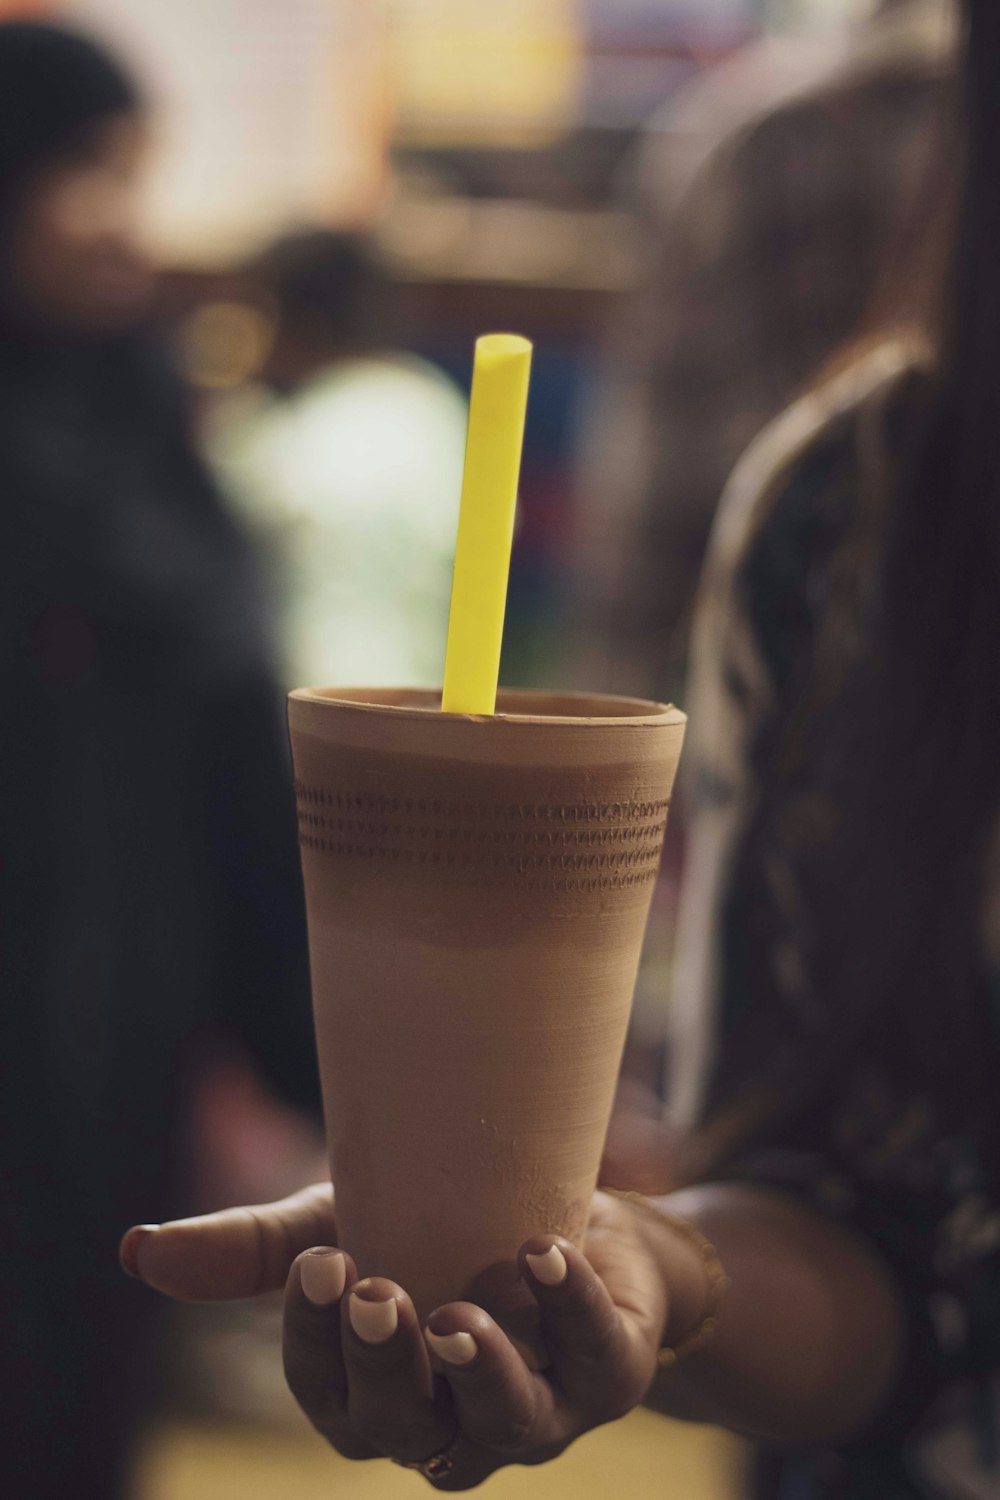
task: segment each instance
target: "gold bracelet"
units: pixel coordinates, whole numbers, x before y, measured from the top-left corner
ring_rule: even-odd
[[[708,1299],[707,1310],[699,1326],[674,1346],[663,1347],[658,1351],[657,1362],[661,1368],[671,1368],[680,1360],[705,1348],[716,1333],[722,1306],[731,1283],[716,1249],[697,1227],[682,1217],[664,1211],[640,1193],[602,1187],[603,1192],[640,1208],[666,1225],[682,1237],[697,1250],[705,1271]]]

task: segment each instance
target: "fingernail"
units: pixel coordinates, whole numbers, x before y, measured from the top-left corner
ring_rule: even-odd
[[[300,1261],[300,1285],[305,1296],[314,1306],[325,1307],[339,1300],[344,1292],[346,1281],[346,1263],[342,1253],[329,1247],[317,1247],[308,1251]]]
[[[125,1273],[136,1279],[143,1279],[138,1263],[138,1257],[141,1246],[149,1236],[156,1232],[162,1226],[155,1224],[133,1226],[124,1236],[119,1247],[120,1264]]]
[[[566,1278],[568,1268],[566,1260],[558,1246],[554,1245],[542,1254],[526,1254],[525,1258],[529,1268],[537,1281],[546,1286],[556,1286]]]
[[[468,1365],[478,1354],[478,1347],[474,1338],[469,1332],[461,1331],[446,1335],[435,1334],[430,1328],[425,1328],[425,1337],[430,1349],[446,1363],[457,1366]]]
[[[387,1341],[396,1331],[398,1323],[397,1305],[395,1299],[369,1300],[361,1293],[368,1283],[360,1281],[349,1299],[349,1318],[354,1332],[366,1343],[379,1344]]]

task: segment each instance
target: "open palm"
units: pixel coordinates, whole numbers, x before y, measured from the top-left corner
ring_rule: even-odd
[[[352,1458],[390,1457],[414,1465],[447,1453],[433,1482],[444,1491],[469,1488],[506,1463],[539,1463],[561,1451],[583,1431],[622,1415],[641,1400],[652,1379],[667,1307],[662,1279],[647,1240],[643,1214],[618,1198],[597,1192],[582,1252],[557,1236],[541,1234],[520,1249],[519,1269],[539,1305],[542,1335],[550,1363],[543,1373],[532,1370],[484,1308],[458,1301],[434,1311],[423,1330],[405,1289],[379,1277],[360,1282],[352,1258],[336,1250],[334,1193],[328,1183],[315,1185],[277,1204],[243,1208],[128,1233],[122,1246],[125,1265],[162,1293],[188,1300],[228,1300],[286,1287],[285,1366],[290,1386],[308,1417],[340,1452]]]

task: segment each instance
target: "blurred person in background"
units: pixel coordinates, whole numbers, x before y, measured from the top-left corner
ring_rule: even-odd
[[[0,673],[6,726],[0,740],[0,1265],[0,1470],[4,1491],[19,1500],[110,1499],[126,1493],[129,1444],[149,1395],[153,1325],[148,1296],[119,1278],[114,1224],[176,1201],[176,1151],[186,1088],[205,1042],[226,1027],[249,1044],[268,1078],[291,1099],[315,1104],[303,923],[285,743],[251,555],[193,450],[186,397],[147,328],[154,285],[135,232],[146,128],[142,104],[129,77],[84,38],[45,25],[0,25]]]
[[[278,560],[278,602],[285,646],[284,668],[290,684],[339,682],[430,686],[441,682],[467,420],[466,400],[450,379],[430,363],[400,349],[398,299],[369,240],[359,236],[312,228],[276,241],[248,270],[249,293],[271,326],[269,343],[256,386],[220,403],[210,427],[209,449],[222,484]]]
[[[648,270],[608,340],[606,372],[596,391],[581,464],[574,584],[581,635],[577,670],[585,681],[670,698],[682,693],[696,586],[720,495],[731,469],[754,435],[807,387],[814,376],[877,310],[909,244],[925,234],[922,192],[933,169],[933,150],[953,68],[954,10],[949,0],[874,0],[869,16],[820,39],[772,35],[740,50],[670,102],[649,124],[636,154],[631,193],[651,248]],[[679,797],[672,819],[664,870],[650,924],[643,975],[660,951],[672,962],[678,881],[684,860],[685,804]],[[637,1087],[630,1096],[640,1109],[616,1114],[609,1166],[642,1135],[655,1143],[659,1099]],[[647,1058],[666,1047],[666,990],[640,981],[635,1026]]]
[[[596,1194],[583,1252],[543,1231],[521,1249],[520,1270],[539,1303],[552,1369],[533,1373],[483,1310],[457,1302],[429,1317],[439,1378],[433,1402],[413,1374],[426,1353],[406,1291],[378,1279],[355,1290],[350,1259],[337,1251],[329,1184],[259,1214],[256,1238],[237,1214],[130,1237],[136,1266],[151,1283],[178,1295],[238,1296],[256,1288],[263,1254],[272,1286],[286,1281],[286,1371],[303,1409],[342,1454],[420,1464],[442,1492],[467,1489],[504,1464],[544,1462],[583,1432],[645,1400],[671,1414],[733,1427],[761,1445],[754,1492],[762,1500],[992,1500],[1000,1489],[1000,679],[1000,9],[994,0],[961,0],[964,123],[923,206],[943,244],[908,280],[909,299],[872,347],[863,347],[756,441],[733,476],[712,541],[696,634],[687,775],[694,788],[694,850],[688,875],[670,1107],[688,1140],[674,1168],[677,1190],[651,1201]]]
[[[581,670],[587,681],[643,693],[676,693],[685,670],[695,585],[721,490],[736,460],[756,433],[794,399],[874,309],[886,269],[910,239],[926,232],[920,202],[953,54],[953,10],[948,0],[874,0],[871,18],[824,42],[771,36],[742,50],[685,92],[650,122],[634,162],[631,194],[650,243],[649,269],[608,340],[608,370],[596,393],[581,464],[577,557]]]

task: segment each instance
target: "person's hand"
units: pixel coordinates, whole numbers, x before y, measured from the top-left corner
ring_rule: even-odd
[[[598,1182],[603,1187],[655,1196],[671,1192],[683,1179],[683,1137],[663,1118],[663,1108],[659,1095],[636,1078],[623,1077],[619,1084],[604,1147]]]
[[[352,1258],[337,1249],[332,1190],[322,1183],[280,1203],[130,1231],[122,1243],[125,1267],[168,1295],[197,1301],[249,1296],[286,1284],[284,1356],[287,1381],[308,1418],[342,1455],[358,1459],[385,1457],[421,1468],[441,1491],[469,1489],[506,1464],[536,1464],[555,1456],[586,1430],[618,1418],[642,1401],[655,1373],[657,1352],[667,1320],[668,1302],[648,1216],[620,1199],[596,1193],[583,1252],[555,1235],[528,1240],[519,1253],[520,1270],[540,1309],[541,1331],[551,1363],[542,1374],[531,1370],[495,1321],[476,1304],[456,1301],[433,1312],[424,1331],[405,1289],[380,1277],[359,1282]]]

